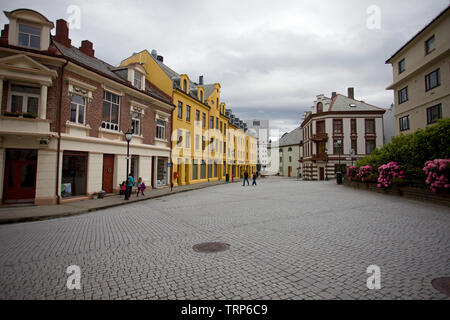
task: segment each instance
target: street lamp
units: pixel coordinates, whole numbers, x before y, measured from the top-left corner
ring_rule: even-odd
[[[132,139],[133,132],[129,130],[125,133],[125,137],[127,142],[127,158],[126,175],[126,179],[125,181],[126,185],[125,200],[129,200],[129,193],[131,193],[128,189],[128,182],[129,166],[129,162],[130,158],[129,153],[129,146],[130,142]]]
[[[328,167],[328,149],[326,148],[325,147],[324,152],[326,156],[326,164],[325,171],[326,181],[328,181],[328,175],[327,177]]]
[[[353,158],[355,154],[355,151],[352,147],[350,150],[350,153],[352,165],[353,168]]]

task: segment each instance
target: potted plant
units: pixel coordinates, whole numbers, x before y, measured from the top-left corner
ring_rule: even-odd
[[[5,116],[12,117],[18,117],[22,115],[22,113],[16,112],[12,112],[6,111],[2,114]]]
[[[26,118],[35,119],[37,118],[37,114],[30,112],[26,112],[28,113],[23,113],[23,117]]]

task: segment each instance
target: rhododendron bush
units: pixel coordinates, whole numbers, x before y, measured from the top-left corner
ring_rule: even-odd
[[[430,185],[430,189],[434,192],[436,192],[440,189],[450,189],[449,176],[450,178],[450,159],[437,159],[435,160],[426,162],[425,166],[423,170],[427,176],[426,183]]]
[[[383,165],[378,168],[379,175],[378,180],[378,188],[387,188],[392,184],[392,180],[396,178],[401,179],[405,177],[403,171],[400,171],[400,168],[396,162],[391,162]]]
[[[364,166],[360,167],[359,171],[357,175],[357,176],[362,182],[366,181],[364,180],[373,173],[373,167],[369,165]]]
[[[352,166],[347,169],[347,176],[349,179],[351,181],[356,179],[358,172],[357,168],[354,166]]]

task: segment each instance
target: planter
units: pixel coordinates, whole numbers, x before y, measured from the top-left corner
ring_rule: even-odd
[[[408,183],[396,184],[391,185],[389,188],[378,188],[377,183],[373,182],[361,182],[344,180],[344,185],[348,187],[352,187],[357,189],[361,189],[365,190],[374,191],[378,193],[388,194],[397,196],[401,196],[412,199],[427,202],[431,202],[442,205],[449,206],[450,208],[450,190],[448,189],[440,190],[436,193],[432,192],[429,188],[424,188],[408,186]]]
[[[22,116],[22,113],[5,112],[4,112],[3,115],[9,117],[17,117]]]
[[[33,113],[24,113],[23,116],[23,118],[36,119],[37,117],[37,115]]]

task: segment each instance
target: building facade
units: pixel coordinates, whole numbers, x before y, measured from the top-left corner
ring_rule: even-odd
[[[127,143],[125,139],[125,132],[134,132],[130,146],[129,170],[135,178],[141,177],[147,186],[155,188],[166,186],[170,183],[166,165],[170,156],[170,146],[168,133],[171,129],[172,99],[146,81],[144,68],[138,63],[119,69],[97,58],[91,42],[84,40],[79,48],[72,46],[66,21],[58,19],[55,37],[50,34],[55,25],[37,11],[20,9],[5,13],[9,20],[3,31],[0,41],[0,97],[2,114],[0,118],[0,193],[3,203],[15,203],[30,202],[38,205],[63,203],[88,198],[103,190],[109,193],[118,193],[127,173]],[[164,135],[158,135],[158,121],[162,121]]]
[[[385,62],[392,65],[393,71],[393,83],[386,89],[394,91],[396,127],[396,135],[402,133],[407,134],[412,133],[418,129],[423,129],[435,123],[438,119],[450,117],[450,39],[449,35],[450,25],[450,6],[444,11]]]
[[[187,74],[179,74],[166,65],[163,58],[154,50],[150,53],[145,49],[122,61],[121,67],[136,63],[142,63],[146,71],[146,79],[166,94],[171,96],[175,107],[172,114],[173,124],[173,130],[171,134],[172,145],[173,181],[173,186],[185,185],[225,179],[228,173],[230,179],[242,176],[245,170],[252,172],[256,172],[257,150],[257,138],[248,134],[246,125],[240,120],[234,116],[221,99],[221,87],[219,83],[204,84],[202,75],[197,82],[192,81]]]
[[[332,99],[319,94],[311,111],[306,113],[302,124],[303,136],[301,162],[302,160],[302,175],[305,180],[325,180],[334,178],[337,171],[345,172],[347,166],[352,165],[358,160],[373,152],[377,148],[382,147],[384,139],[383,120],[384,109],[373,106],[361,101],[355,100],[353,88],[348,88],[348,96],[332,93]]]
[[[247,126],[248,130],[254,134],[257,138],[257,170],[263,175],[268,174],[267,168],[269,164],[269,160],[268,151],[269,143],[270,129],[269,120],[244,120],[244,122]]]
[[[301,156],[302,150],[303,131],[300,126],[292,131],[283,135],[279,140],[271,146],[270,151],[270,155],[276,157],[276,152],[278,149],[279,162],[279,166],[278,175],[286,177],[293,177],[297,178],[301,176],[302,170]],[[272,159],[273,162],[277,162],[273,158]]]

